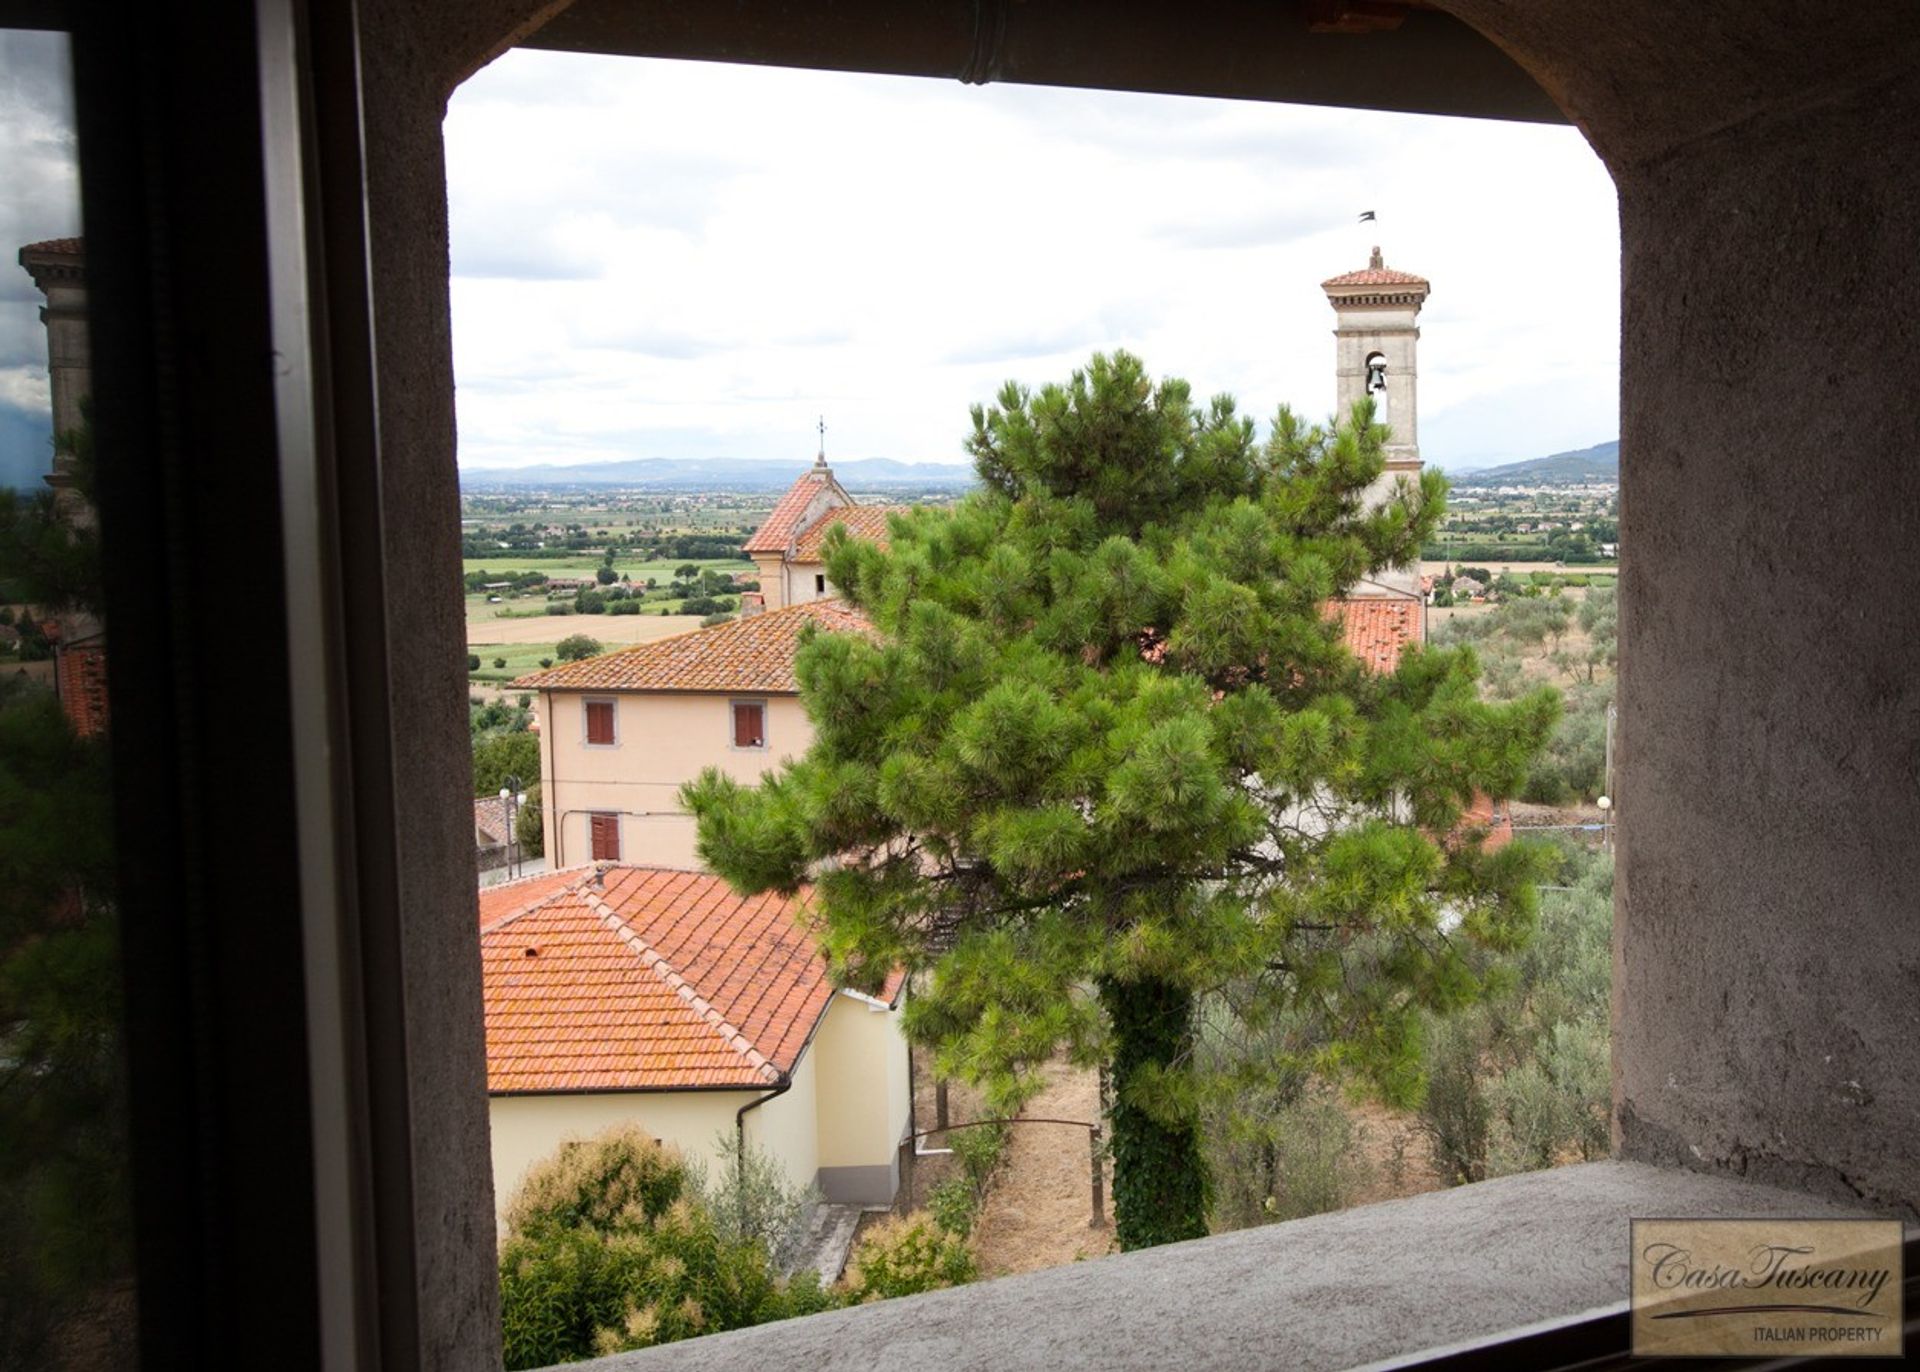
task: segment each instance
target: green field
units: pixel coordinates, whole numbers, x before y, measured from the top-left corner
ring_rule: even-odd
[[[554,657],[555,643],[488,645],[473,649],[481,658],[481,670],[468,674],[472,682],[502,685],[528,673],[540,670],[541,659]],[[495,668],[495,658],[505,658],[505,668]]]
[[[562,557],[535,557],[511,550],[503,550],[496,556],[463,559],[463,576],[478,570],[508,574],[520,571],[534,571],[557,576],[591,576],[602,564],[602,555],[589,553]],[[615,571],[641,583],[650,575],[663,583],[671,580],[678,567],[691,564],[703,570],[711,569],[752,574],[756,569],[751,561],[726,559],[659,559],[648,561],[616,559]]]

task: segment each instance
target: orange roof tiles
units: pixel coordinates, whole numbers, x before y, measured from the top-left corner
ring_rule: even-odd
[[[663,691],[772,694],[798,694],[794,662],[800,630],[809,622],[829,631],[873,633],[870,621],[835,598],[812,601],[657,640],[519,678],[513,685],[521,689],[587,691]]]
[[[1330,278],[1322,283],[1322,287],[1399,285],[1429,287],[1431,282],[1415,274],[1388,268],[1375,269],[1369,268],[1347,273]]]
[[[833,490],[850,506],[853,502],[838,485],[822,459],[790,487],[760,526],[744,545],[745,553],[784,553],[798,532],[810,506],[826,490]]]
[[[1423,642],[1423,604],[1420,600],[1397,598],[1361,598],[1328,601],[1322,609],[1329,619],[1341,619],[1346,647],[1367,666],[1378,672],[1389,673],[1395,670],[1406,644]]]
[[[883,549],[888,548],[889,536],[888,519],[891,514],[906,514],[911,506],[858,505],[833,509],[809,526],[797,536],[792,560],[800,562],[820,562],[823,556],[822,547],[827,532],[836,525],[845,525],[850,536],[873,542]]]
[[[1374,246],[1367,268],[1334,276],[1322,282],[1323,289],[1351,287],[1398,286],[1418,289],[1423,293],[1430,288],[1430,283],[1426,278],[1410,273],[1385,267],[1380,248]]]
[[[68,237],[45,240],[25,245],[18,251],[23,255],[29,253],[63,255],[79,255],[84,253],[83,239],[76,237]]]
[[[479,921],[482,928],[502,922],[543,902],[559,891],[579,881],[583,873],[577,870],[563,870],[558,872],[542,873],[492,885],[481,889],[479,893]]]
[[[765,1088],[794,1068],[835,992],[806,921],[806,895],[741,897],[713,874],[606,865],[555,873],[482,892],[482,949],[489,1089],[493,1093],[689,1089],[707,1087]],[[897,995],[901,976],[894,975],[887,994]],[[488,904],[503,914],[488,921]]]

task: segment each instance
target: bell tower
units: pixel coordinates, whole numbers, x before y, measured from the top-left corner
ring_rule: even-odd
[[[1416,479],[1422,467],[1418,444],[1417,411],[1417,369],[1418,315],[1431,287],[1424,277],[1386,267],[1380,248],[1375,246],[1368,267],[1331,278],[1321,283],[1335,314],[1337,417],[1345,422],[1355,401],[1372,396],[1377,421],[1389,426],[1385,469],[1367,495],[1370,506],[1385,502],[1400,479]],[[1358,597],[1386,595],[1420,597],[1418,564],[1408,568],[1381,569],[1349,594]]]
[[[1321,284],[1336,315],[1337,414],[1344,421],[1354,402],[1370,394],[1375,400],[1377,418],[1392,429],[1387,448],[1388,473],[1420,471],[1417,424],[1417,317],[1431,287],[1425,277],[1385,267],[1380,247],[1375,246],[1368,267],[1328,279]]]

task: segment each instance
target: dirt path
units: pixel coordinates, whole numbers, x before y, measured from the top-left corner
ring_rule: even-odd
[[[1104,1255],[1112,1250],[1110,1160],[1106,1165],[1107,1228],[1090,1229],[1090,1176],[1086,1132],[1078,1128],[1034,1123],[1013,1126],[1005,1155],[974,1228],[971,1239],[983,1278],[1031,1271]],[[1444,1184],[1433,1164],[1429,1142],[1411,1114],[1368,1103],[1343,1103],[1355,1125],[1354,1147],[1364,1156],[1363,1179],[1349,1204],[1367,1204],[1438,1189]],[[1091,1121],[1098,1119],[1097,1073],[1057,1061],[1045,1069],[1047,1085],[1023,1113],[1024,1117]],[[928,1190],[958,1171],[953,1159],[936,1155],[917,1162],[912,1197],[902,1196],[902,1209],[924,1203]],[[935,1117],[931,1073],[916,1071],[916,1106],[921,1128],[931,1128]],[[950,1087],[951,1118],[956,1122],[981,1118],[980,1103],[965,1086]],[[926,1142],[935,1148],[944,1142],[937,1137]]]
[[[972,1238],[983,1276],[1031,1271],[1105,1254],[1111,1247],[1111,1179],[1107,1181],[1109,1225],[1100,1229],[1090,1229],[1090,1171],[1086,1130],[1059,1125],[1015,1124],[1000,1171],[990,1189]],[[1056,1062],[1045,1068],[1048,1084],[1023,1113],[1027,1117],[1093,1121],[1098,1119],[1097,1074]]]

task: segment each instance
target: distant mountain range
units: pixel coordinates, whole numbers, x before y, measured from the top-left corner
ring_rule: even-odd
[[[615,487],[644,490],[711,490],[753,492],[786,489],[809,465],[804,461],[753,459],[687,459],[651,458],[567,465],[546,464],[516,468],[464,469],[460,481],[467,490],[569,487]],[[1618,480],[1618,440],[1582,449],[1493,467],[1460,469],[1449,474],[1457,487],[1576,484]],[[964,487],[974,483],[971,466],[868,458],[832,462],[834,473],[844,486],[857,489]]]
[[[706,460],[650,458],[568,465],[539,465],[516,468],[462,469],[461,485],[469,490],[521,487],[613,486],[631,489],[756,491],[785,489],[811,465],[807,460],[712,459]],[[833,461],[833,473],[845,487],[863,489],[890,487],[963,487],[974,483],[973,470],[967,465],[905,462],[884,458]]]
[[[1512,485],[1572,485],[1618,480],[1619,443],[1613,440],[1586,448],[1493,467],[1466,470],[1448,474],[1455,487],[1478,487]]]

